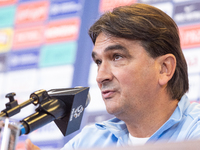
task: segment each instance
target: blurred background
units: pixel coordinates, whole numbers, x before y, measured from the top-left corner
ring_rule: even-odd
[[[114,7],[136,3],[146,3],[157,7],[165,12],[174,19],[180,29],[181,43],[182,48],[187,61],[188,66],[190,90],[187,94],[191,102],[195,101],[199,103],[200,93],[200,0],[0,0],[0,110],[5,109],[5,103],[9,102],[5,97],[6,93],[15,92],[16,94],[15,99],[20,103],[28,100],[31,93],[38,90],[43,89],[47,90],[59,88],[68,88],[78,86],[90,87],[91,101],[84,114],[81,128],[86,125],[105,120],[114,117],[106,113],[104,105],[99,91],[95,79],[97,71],[96,65],[92,62],[91,53],[93,45],[87,33],[89,28],[99,17],[104,12],[113,9]],[[65,137],[64,138],[60,131],[54,123],[50,123],[39,129],[27,135],[20,136],[18,141],[17,150],[25,150],[24,145],[24,139],[29,138],[43,150],[59,149],[69,140],[81,130]],[[31,105],[23,109],[20,113],[12,117],[18,120],[20,120],[35,112],[35,106]]]

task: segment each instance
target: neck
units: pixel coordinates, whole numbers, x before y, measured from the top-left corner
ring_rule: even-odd
[[[178,102],[178,100],[170,100],[163,102],[161,101],[153,105],[154,104],[149,105],[140,112],[136,113],[135,114],[131,113],[126,114],[126,117],[124,117],[120,120],[123,120],[126,124],[129,132],[132,136],[137,137],[143,138],[145,137],[149,137],[155,133],[170,117],[173,113],[177,106]]]

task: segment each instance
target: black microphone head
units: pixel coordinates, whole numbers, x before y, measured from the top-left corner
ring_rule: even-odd
[[[88,91],[87,100],[86,98],[85,108],[88,106],[91,100],[91,98],[89,93]],[[82,86],[77,86],[74,88],[85,88]]]
[[[81,123],[85,107],[87,107],[90,101],[89,88],[90,87],[77,87],[75,88],[56,89],[49,90],[48,92],[49,96],[53,98],[58,99],[64,102],[66,106],[66,112],[65,116],[59,119],[54,120],[54,121],[63,134],[65,136],[79,130]]]
[[[88,106],[91,100],[91,98],[89,92],[88,93],[85,106],[86,108]]]

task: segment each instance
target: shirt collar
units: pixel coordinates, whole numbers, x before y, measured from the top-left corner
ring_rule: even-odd
[[[104,123],[97,123],[95,124],[98,129],[105,130],[107,129],[108,130],[112,133],[118,138],[124,135],[125,134],[129,133],[128,132],[126,125],[123,121],[117,118],[113,118],[107,121],[102,122]]]
[[[160,138],[164,133],[164,131],[168,130],[170,128],[176,124],[180,122],[186,110],[190,104],[190,103],[187,96],[185,95],[184,95],[179,102],[178,105],[173,113],[169,119],[150,137],[150,140],[156,140]],[[168,135],[169,136],[171,136],[169,132]],[[172,132],[171,134],[173,134]]]
[[[180,122],[185,111],[190,104],[190,103],[186,95],[184,95],[179,102],[177,107],[169,119],[150,137],[150,140],[155,140],[159,138],[164,132],[165,131],[177,123]],[[104,130],[108,130],[112,133],[118,138],[123,136],[127,134],[128,132],[128,130],[125,123],[122,121],[116,118],[114,118],[107,121],[102,122],[104,123],[97,123],[95,124],[98,129]]]

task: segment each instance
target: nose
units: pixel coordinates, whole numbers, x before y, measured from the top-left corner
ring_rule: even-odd
[[[113,77],[110,65],[108,63],[104,62],[102,62],[98,69],[98,71],[97,75],[96,80],[98,84],[103,84],[104,82],[111,81]]]

